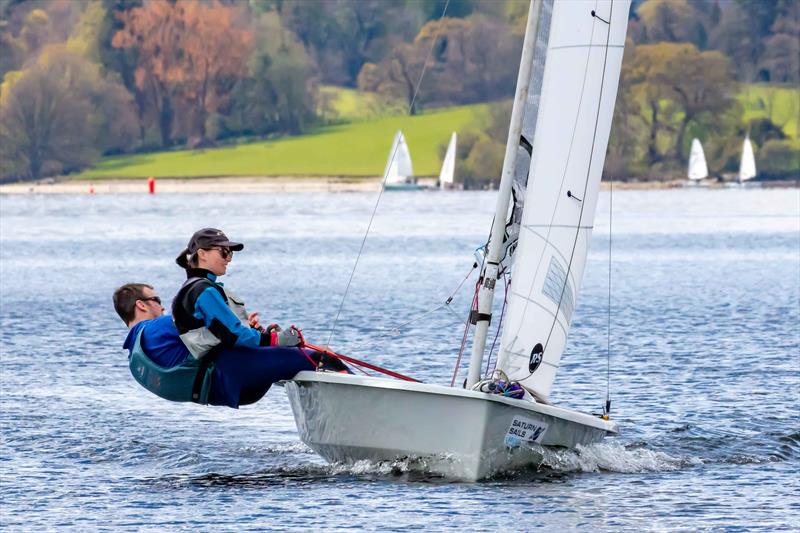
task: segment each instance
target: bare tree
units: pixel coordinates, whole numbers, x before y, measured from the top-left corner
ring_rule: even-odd
[[[102,148],[111,149],[122,148],[136,136],[135,121],[129,95],[122,87],[105,80],[100,76],[97,67],[78,55],[65,50],[63,46],[52,46],[44,50],[33,66],[23,72],[3,94],[0,100],[0,155],[5,163],[2,175],[34,179],[49,174],[77,170],[93,162],[100,154]]]

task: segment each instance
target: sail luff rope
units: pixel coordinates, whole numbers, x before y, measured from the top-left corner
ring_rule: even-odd
[[[372,225],[383,193],[385,189],[385,185],[388,174],[388,170],[391,166],[394,160],[397,151],[399,147],[399,143],[397,143],[384,173],[381,187],[366,230],[359,249],[356,259],[334,320],[331,329],[327,344],[330,345],[345,301]],[[414,105],[434,47],[438,39],[441,29],[440,25],[437,30],[425,60],[410,103],[407,111],[407,115],[412,110]],[[439,21],[443,18],[447,10],[450,0],[447,0],[440,16]]]
[[[454,369],[453,375],[450,386],[453,387],[455,383],[466,344],[471,324],[471,322],[467,320],[465,327],[460,348]],[[470,315],[473,310],[477,311],[478,297],[478,291],[482,278],[479,277],[478,281],[476,283],[473,297],[470,308]]]

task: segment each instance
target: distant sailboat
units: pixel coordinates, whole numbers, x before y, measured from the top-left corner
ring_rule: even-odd
[[[439,185],[441,189],[453,188],[454,184],[455,159],[456,153],[457,134],[453,132],[449,143],[439,176]]]
[[[385,190],[418,190],[422,188],[414,182],[412,162],[408,146],[402,131],[398,131],[395,136],[393,143],[388,156],[386,168],[384,173],[385,179]]]
[[[752,144],[748,134],[744,140],[738,180],[740,183],[754,178],[757,174]]]
[[[702,146],[699,140],[696,137],[692,142],[689,160],[688,171],[688,179],[694,181],[703,179],[708,177],[708,169]]]

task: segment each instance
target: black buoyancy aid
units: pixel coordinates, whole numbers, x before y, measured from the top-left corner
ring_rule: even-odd
[[[216,336],[206,327],[203,319],[194,316],[195,303],[202,292],[210,287],[218,291],[226,303],[228,302],[227,296],[221,286],[209,279],[197,276],[192,276],[185,281],[172,302],[172,315],[177,330],[182,340],[195,359],[203,359],[220,343],[220,339]]]

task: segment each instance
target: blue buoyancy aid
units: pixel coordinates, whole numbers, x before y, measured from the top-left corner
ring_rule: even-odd
[[[214,365],[212,356],[201,360],[189,357],[182,363],[172,368],[162,367],[153,362],[144,352],[141,346],[141,339],[144,327],[137,334],[129,356],[129,366],[131,373],[137,382],[151,392],[164,399],[177,402],[192,402],[207,405],[212,381]]]

